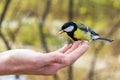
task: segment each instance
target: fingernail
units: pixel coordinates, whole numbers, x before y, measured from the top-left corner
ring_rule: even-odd
[[[72,46],[74,44],[70,43],[69,46]]]
[[[80,41],[75,41],[80,44],[82,42]]]
[[[68,44],[69,49],[72,45],[71,42],[70,44]]]
[[[89,44],[89,42],[87,41],[84,42],[87,44]]]
[[[89,42],[87,41],[85,41],[82,43],[84,47],[85,45],[88,49],[89,45],[88,46]]]
[[[90,43],[86,40],[82,41],[82,44],[86,44]]]

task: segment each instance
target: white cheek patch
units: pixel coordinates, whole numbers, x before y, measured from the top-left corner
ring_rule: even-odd
[[[64,30],[64,31],[69,32],[73,31],[74,27],[75,26],[70,26],[65,29]]]

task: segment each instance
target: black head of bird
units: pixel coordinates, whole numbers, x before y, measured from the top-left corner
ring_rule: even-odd
[[[61,28],[60,33],[66,32],[67,33],[75,31],[77,28],[77,27],[76,23],[72,22],[68,22],[64,24]]]

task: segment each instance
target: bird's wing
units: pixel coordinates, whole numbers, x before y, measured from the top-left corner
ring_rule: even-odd
[[[98,34],[83,24],[80,24],[78,27],[82,30],[86,32],[89,32],[94,35],[98,35]]]

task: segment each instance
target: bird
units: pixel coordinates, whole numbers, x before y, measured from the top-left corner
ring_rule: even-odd
[[[61,33],[59,34],[66,32],[64,33],[68,33],[67,34],[73,41],[84,40],[91,41],[98,40],[102,40],[110,42],[114,41],[113,40],[108,38],[103,37],[98,34],[94,31],[85,25],[84,24],[80,24],[79,27],[75,22],[69,21],[71,22],[67,22],[64,24],[62,26],[59,33]]]

